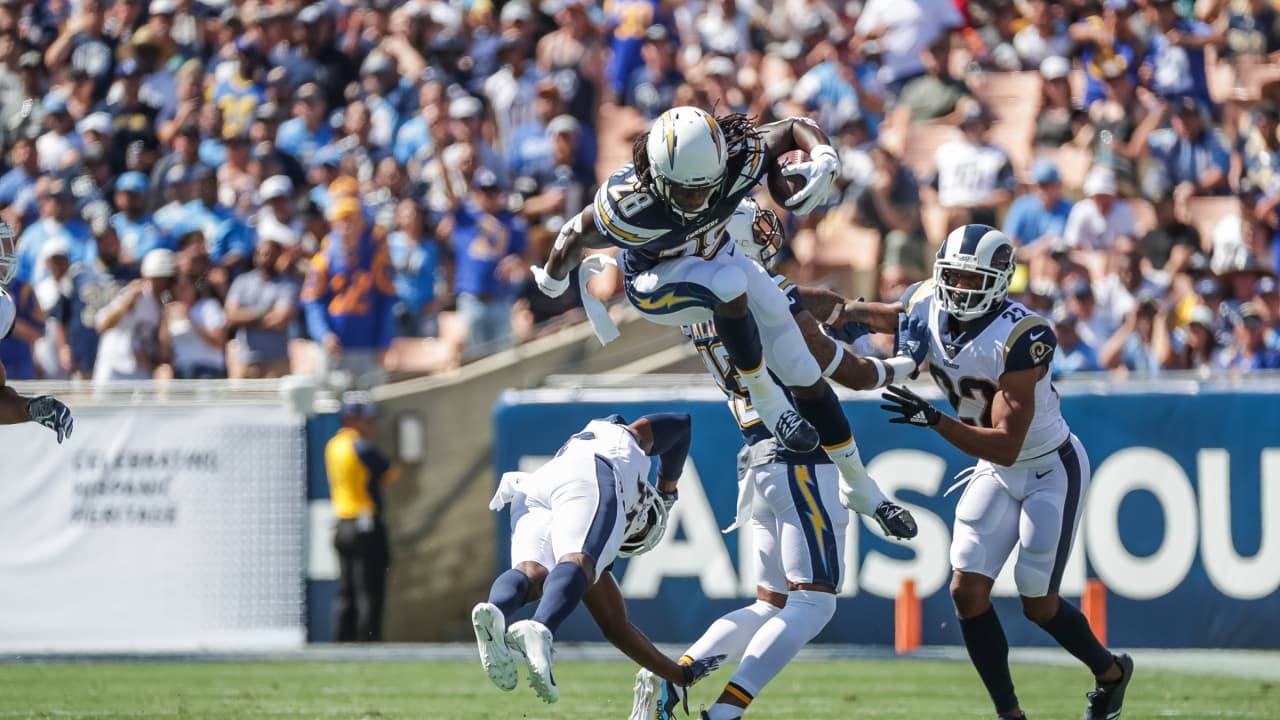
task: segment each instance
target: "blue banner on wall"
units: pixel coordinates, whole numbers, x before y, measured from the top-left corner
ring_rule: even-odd
[[[1275,394],[1217,391],[1186,394],[1084,394],[1063,396],[1063,413],[1087,450],[1094,478],[1062,585],[1063,595],[1079,596],[1087,577],[1101,579],[1108,588],[1108,636],[1116,647],[1280,647],[1280,449],[1280,405]],[[734,421],[716,391],[531,391],[507,393],[495,410],[495,460],[497,472],[536,468],[590,419],[617,412],[628,418],[677,408],[693,415],[694,441],[667,536],[655,551],[614,567],[634,622],[657,641],[690,642],[715,618],[755,597],[743,532],[721,533],[733,520],[736,492],[735,455],[742,442]],[[893,599],[905,578],[914,579],[923,601],[923,641],[928,644],[961,643],[947,590],[950,574],[948,551],[958,492],[942,497],[955,475],[974,463],[932,431],[887,424],[885,414],[866,395],[844,403],[869,470],[887,493],[912,509],[922,532],[908,543],[886,540],[871,523],[851,523],[839,611],[817,641],[884,644],[893,642]],[[1009,567],[995,586],[1006,629],[1014,645],[1051,644],[1045,633],[1022,619]],[[579,610],[557,636],[567,640],[600,640],[588,614]],[[496,515],[500,568],[509,560],[508,515]]]

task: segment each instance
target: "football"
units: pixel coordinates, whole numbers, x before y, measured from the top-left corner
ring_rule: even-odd
[[[787,208],[786,201],[805,186],[806,179],[800,175],[784,175],[782,169],[790,165],[806,162],[810,159],[807,152],[800,150],[794,150],[783,154],[770,163],[768,170],[767,186],[773,201],[783,208]]]

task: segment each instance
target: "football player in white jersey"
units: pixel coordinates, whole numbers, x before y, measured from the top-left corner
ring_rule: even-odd
[[[73,418],[68,407],[51,396],[23,397],[7,384],[4,368],[0,363],[0,424],[15,424],[30,421],[36,422],[54,431],[59,443],[72,434]],[[17,241],[12,227],[0,220],[0,338],[8,337],[16,320],[17,312],[16,303],[5,288],[18,271]]]
[[[564,225],[544,268],[532,268],[540,290],[554,298],[568,286],[568,272],[580,262],[585,247],[621,247],[619,262],[628,301],[649,320],[676,327],[714,320],[723,346],[762,421],[781,445],[800,453],[822,446],[851,487],[866,482],[867,476],[840,405],[788,310],[788,302],[766,271],[739,252],[725,229],[739,206],[781,156],[796,149],[809,153],[809,161],[783,166],[777,172],[805,177],[805,185],[786,203],[799,215],[807,214],[825,199],[837,171],[837,157],[825,134],[810,119],[790,118],[758,127],[743,114],[714,117],[696,107],[676,107],[662,114],[633,146],[633,160],[608,179],[598,191],[594,203]],[[774,375],[791,391],[791,401],[774,380]]]
[[[1084,720],[1118,719],[1134,665],[1129,655],[1113,655],[1097,640],[1083,615],[1058,593],[1090,479],[1089,457],[1060,414],[1058,395],[1048,374],[1057,341],[1049,322],[1005,296],[1015,267],[1013,245],[1003,233],[987,225],[965,225],[951,232],[937,254],[932,280],[909,288],[903,299],[906,311],[900,326],[899,346],[920,361],[928,359],[928,370],[960,419],[947,416],[905,387],[891,386],[882,397],[889,403],[880,407],[896,415],[889,422],[931,428],[957,448],[977,459],[964,482],[968,485],[958,503],[950,559],[954,570],[951,592],[968,652],[1002,720],[1024,718],[1010,675],[1007,640],[990,598],[995,578],[1016,546],[1015,580],[1026,617],[1040,626],[1095,675],[1095,689],[1089,692]]]
[[[615,558],[638,555],[655,547],[665,532],[667,512],[677,498],[677,485],[691,442],[691,423],[688,414],[664,413],[645,416],[628,424],[618,415],[592,421],[566,441],[553,459],[532,473],[506,472],[489,507],[495,511],[511,503],[511,568],[494,580],[488,600],[473,607],[472,617],[482,664],[491,680],[503,690],[513,690],[518,680],[513,650],[524,656],[533,691],[547,703],[557,702],[560,694],[552,673],[552,644],[554,633],[580,602],[588,608],[607,639],[633,660],[666,679],[685,687],[716,668],[722,658],[708,657],[691,664],[678,664],[657,650],[641,632],[628,622],[622,596],[609,570]],[[529,601],[541,597],[532,619],[506,625],[506,618]],[[648,481],[651,455],[659,458],[657,488]]]

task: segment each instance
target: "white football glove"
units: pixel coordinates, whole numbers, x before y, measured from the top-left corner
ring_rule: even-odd
[[[563,294],[569,286],[568,276],[561,279],[556,279],[552,277],[546,272],[544,268],[535,265],[530,268],[537,286],[542,293],[551,298],[556,298]]]
[[[805,186],[785,202],[786,206],[797,215],[805,215],[811,212],[825,201],[838,172],[839,160],[835,151],[830,145],[820,145],[813,149],[807,162],[784,166],[782,170],[784,175],[803,175],[806,180]]]

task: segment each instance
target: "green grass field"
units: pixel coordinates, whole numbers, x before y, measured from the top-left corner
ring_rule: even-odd
[[[506,719],[535,720],[623,720],[629,711],[633,666],[623,662],[565,662],[557,665],[562,698],[554,707],[539,702],[524,682],[511,694],[494,688],[477,665],[455,662],[231,663],[8,665],[0,667],[0,718],[350,718],[452,720]],[[993,718],[973,670],[963,662],[889,661],[798,662],[787,669],[754,704],[747,718],[800,720]],[[1168,718],[1280,718],[1280,691],[1273,682],[1142,670],[1140,664],[1122,717],[1128,720]],[[1020,664],[1013,669],[1020,696],[1032,720],[1078,720],[1089,681],[1084,670]],[[729,674],[723,670],[695,689],[691,705],[710,704]]]

